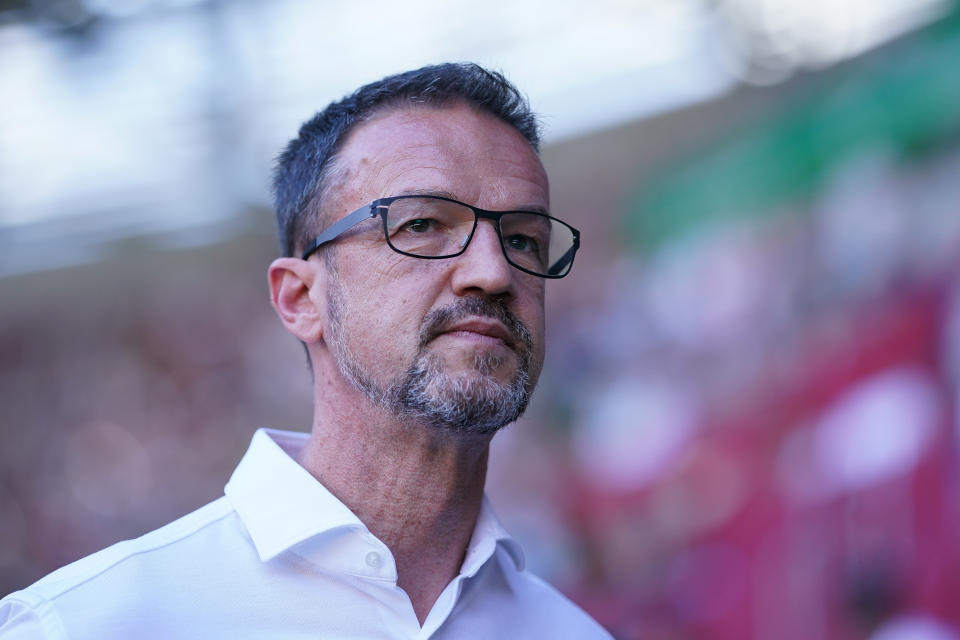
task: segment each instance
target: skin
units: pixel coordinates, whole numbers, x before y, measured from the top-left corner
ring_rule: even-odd
[[[272,304],[287,330],[307,345],[314,365],[314,415],[311,435],[299,462],[345,504],[391,549],[397,564],[399,586],[405,590],[421,625],[444,587],[458,574],[480,508],[491,436],[461,436],[398,418],[367,398],[344,379],[325,337],[329,330],[327,295],[332,287],[342,302],[348,348],[376,383],[385,386],[406,370],[416,354],[419,328],[426,314],[468,296],[499,298],[529,330],[533,339],[531,381],[537,381],[544,355],[544,280],[513,269],[504,258],[493,225],[482,220],[465,254],[452,259],[424,260],[399,255],[384,244],[380,225],[362,225],[335,242],[336,288],[324,259],[279,258],[269,267]],[[338,178],[323,204],[326,221],[332,221],[377,198],[406,193],[438,193],[488,210],[549,210],[548,179],[539,158],[521,134],[494,117],[460,104],[442,108],[414,107],[385,111],[353,130],[338,156]],[[484,349],[502,357],[502,366],[486,374],[503,381],[513,376],[519,361],[514,349],[497,335],[503,327],[491,326],[489,318],[468,318],[430,342],[427,348],[441,359],[445,376],[481,376],[474,364],[474,353]]]

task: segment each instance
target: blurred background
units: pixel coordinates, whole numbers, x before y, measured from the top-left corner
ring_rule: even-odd
[[[438,61],[473,60],[504,71],[530,98],[546,125],[543,158],[551,177],[554,213],[582,230],[584,245],[571,277],[548,285],[549,345],[546,369],[528,415],[496,438],[488,488],[502,518],[526,549],[529,565],[583,606],[620,639],[960,639],[960,484],[958,465],[960,362],[960,10],[954,0],[636,0],[419,3],[233,0],[0,0],[0,594],[113,542],[142,534],[217,497],[258,426],[307,430],[311,413],[309,378],[298,344],[284,333],[268,305],[265,271],[276,252],[268,187],[273,158],[306,118],[335,98],[384,75]]]

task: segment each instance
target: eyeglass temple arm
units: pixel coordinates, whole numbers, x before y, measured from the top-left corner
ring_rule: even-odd
[[[323,231],[305,250],[302,256],[303,261],[307,259],[324,244],[331,241],[350,228],[367,218],[371,218],[377,216],[377,208],[376,203],[370,203],[352,212]]]

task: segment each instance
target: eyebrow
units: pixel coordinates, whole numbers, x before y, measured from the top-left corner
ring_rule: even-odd
[[[457,195],[443,189],[419,188],[414,189],[406,189],[394,194],[396,196],[403,196],[418,195],[433,196],[445,198],[459,202],[463,202]],[[537,213],[550,216],[550,212],[544,207],[539,205],[522,205],[517,207],[503,210],[500,211],[511,211]]]

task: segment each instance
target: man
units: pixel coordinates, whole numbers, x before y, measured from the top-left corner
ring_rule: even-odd
[[[544,358],[544,283],[567,274],[580,240],[575,230],[549,215],[548,180],[537,155],[538,127],[523,98],[504,78],[473,65],[447,64],[401,74],[364,87],[310,119],[279,159],[275,177],[276,206],[283,253],[269,268],[270,298],[283,325],[305,345],[313,375],[315,410],[311,434],[259,430],[220,500],[137,540],[123,542],[73,564],[2,600],[0,637],[101,638],[248,637],[399,638],[609,638],[592,619],[523,568],[523,553],[498,523],[482,494],[490,442],[494,432],[522,415]]]

